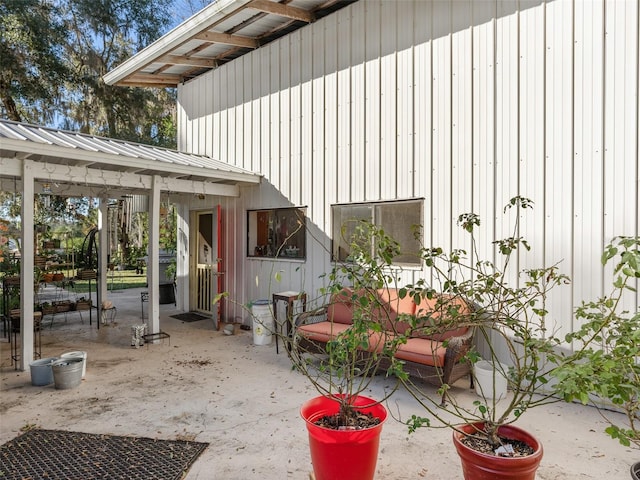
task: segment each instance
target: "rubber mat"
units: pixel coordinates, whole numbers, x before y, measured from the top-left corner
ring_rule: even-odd
[[[140,437],[118,436],[51,430],[33,429],[15,438],[0,446],[0,476],[3,480],[44,479],[69,480],[114,479],[129,480],[138,479],[151,480],[179,480],[209,444],[203,442],[162,440]]]
[[[182,321],[187,322],[191,322],[209,319],[212,318],[193,312],[190,312],[186,313],[179,314],[173,315],[171,315],[171,318],[175,318]]]

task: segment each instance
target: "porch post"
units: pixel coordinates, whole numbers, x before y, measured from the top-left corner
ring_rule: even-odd
[[[104,197],[99,198],[98,221],[98,250],[99,254],[98,263],[98,286],[96,294],[97,310],[97,328],[99,329],[102,316],[102,301],[107,298],[107,290],[108,284],[107,280],[108,268],[109,238],[108,240],[106,224],[108,217],[108,199]]]
[[[176,205],[177,217],[176,266],[176,288],[177,292],[176,305],[178,310],[186,311],[190,311],[190,298],[189,293],[190,277],[189,246],[190,232],[189,217],[190,213],[188,204],[181,202]]]
[[[149,199],[149,210],[148,214],[149,218],[149,260],[148,264],[149,302],[149,317],[148,322],[149,333],[157,333],[160,331],[159,324],[159,239],[160,195],[161,191],[160,186],[160,177],[156,175],[153,176],[151,193]]]
[[[21,311],[20,322],[20,361],[19,366],[21,370],[26,370],[34,358],[34,318],[33,320],[35,295],[34,288],[34,169],[33,161],[24,159],[22,177],[23,182],[21,212],[22,228],[21,241],[22,245],[21,260],[21,287],[20,307]]]

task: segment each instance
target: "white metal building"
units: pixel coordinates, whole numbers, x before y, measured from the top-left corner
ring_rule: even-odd
[[[384,203],[395,216],[394,202],[417,200],[428,246],[465,247],[464,238],[454,223],[459,213],[474,212],[481,216],[483,233],[489,240],[505,236],[502,207],[515,194],[531,198],[536,205],[522,232],[534,248],[520,257],[521,266],[557,263],[574,282],[552,300],[551,313],[563,329],[572,329],[572,311],[580,302],[606,293],[610,278],[598,263],[604,246],[616,235],[640,235],[638,143],[639,131],[639,8],[637,0],[433,0],[362,0],[354,2],[219,0],[107,75],[106,82],[127,85],[178,85],[179,149],[205,155],[264,175],[262,186],[243,188],[239,199],[219,199],[228,221],[224,236],[226,264],[225,290],[239,302],[263,297],[273,289],[273,272],[281,272],[282,282],[274,288],[317,292],[321,274],[329,270],[337,206]],[[252,211],[300,206],[307,215],[306,250],[302,258],[272,258],[253,248]],[[265,33],[281,24],[286,19],[291,31],[272,41]],[[314,9],[329,2],[336,10],[320,18],[313,15]],[[426,273],[419,267],[406,269],[407,282]],[[637,309],[638,296],[627,300]],[[210,60],[208,68],[194,61]]]

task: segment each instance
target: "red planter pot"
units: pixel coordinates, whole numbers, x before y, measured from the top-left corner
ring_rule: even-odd
[[[354,398],[353,405],[358,406],[365,406],[360,411],[364,413],[369,413],[380,419],[380,423],[374,427],[362,430],[347,430],[343,431],[330,429],[314,425],[315,421],[324,416],[337,413],[339,409],[339,403],[330,397],[320,396],[312,399],[303,404],[300,411],[308,429],[311,457],[316,480],[372,480],[374,477],[378,453],[380,436],[383,424],[387,416],[386,408],[380,404],[373,405],[376,401],[366,397],[360,396]]]
[[[526,443],[534,449],[534,454],[524,457],[499,457],[485,454],[465,446],[460,440],[464,435],[458,431],[454,431],[453,438],[454,444],[461,460],[465,480],[534,480],[539,465],[543,455],[543,448],[541,443],[533,436],[527,432],[515,426],[508,425],[499,428],[498,432],[501,436]],[[469,434],[482,427],[482,423],[462,426],[460,430]]]

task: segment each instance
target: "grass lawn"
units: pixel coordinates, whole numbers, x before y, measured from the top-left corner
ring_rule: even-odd
[[[107,275],[107,289],[110,291],[134,288],[143,288],[147,286],[147,279],[146,274],[136,274],[136,269],[131,270],[116,271],[109,271]],[[81,294],[89,292],[89,280],[83,280],[73,279],[73,286],[64,287],[76,294]],[[13,289],[10,299],[10,308],[19,308],[19,289]],[[0,295],[0,314],[5,313],[5,308],[4,303],[5,299],[5,295]],[[91,290],[94,294],[97,288],[96,284],[96,280],[91,280]],[[74,272],[67,272],[67,274]]]
[[[147,286],[147,279],[146,274],[136,274],[136,270],[125,270],[121,271],[115,270],[107,272],[107,286],[108,290],[114,290],[134,288],[142,288]],[[85,293],[89,291],[89,280],[74,280],[76,293]],[[91,288],[95,293],[96,285],[96,281],[92,280]]]

